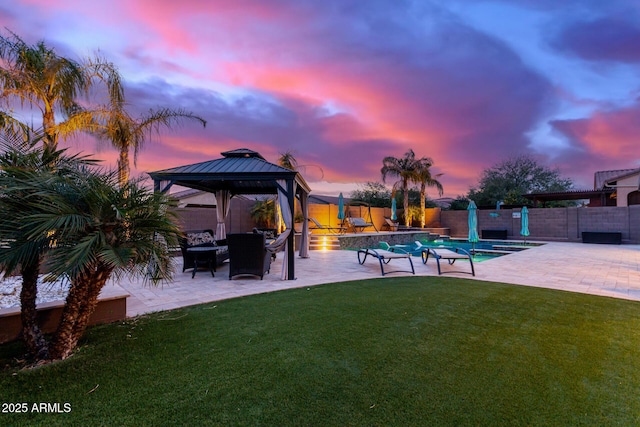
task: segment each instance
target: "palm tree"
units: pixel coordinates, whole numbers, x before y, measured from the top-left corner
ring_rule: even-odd
[[[392,193],[393,198],[396,192],[400,187],[403,190],[404,196],[403,206],[404,210],[405,225],[410,227],[409,220],[409,194],[408,190],[409,182],[414,182],[416,171],[418,170],[420,161],[416,159],[414,151],[410,148],[402,158],[398,158],[390,156],[383,159],[383,165],[381,171],[383,182],[385,182],[388,176],[400,178],[393,186]]]
[[[419,160],[418,167],[415,173],[415,182],[420,184],[420,209],[421,215],[420,219],[422,229],[425,225],[426,207],[425,209],[426,191],[426,187],[436,187],[440,196],[443,194],[443,185],[436,179],[443,175],[441,174],[432,175],[430,169],[433,164],[433,159],[426,157],[424,157]]]
[[[185,118],[196,120],[206,127],[206,120],[190,112],[180,109],[173,110],[168,108],[163,108],[156,110],[150,110],[148,114],[133,118],[124,108],[125,103],[118,99],[111,102],[111,107],[107,112],[106,124],[96,132],[101,139],[110,141],[113,147],[119,150],[118,169],[118,182],[120,187],[124,187],[129,179],[130,173],[130,166],[129,153],[132,147],[134,164],[136,166],[138,153],[142,148],[149,134],[154,133],[159,133],[162,127],[170,128],[173,123],[178,123],[179,119]]]
[[[107,83],[111,99],[121,99],[122,94],[119,75],[110,64],[98,59],[91,61],[84,65],[74,61],[57,55],[53,49],[48,47],[42,41],[30,46],[12,32],[10,37],[0,36],[0,84],[3,90],[2,95],[8,104],[18,99],[21,106],[27,105],[39,109],[42,114],[44,134],[43,143],[55,151],[60,136],[64,137],[83,130],[95,128],[95,112],[85,111],[76,101],[80,94],[87,94],[96,76]],[[61,123],[56,123],[56,112],[61,112],[65,118]]]
[[[123,188],[119,186],[115,174],[106,175],[93,171],[85,171],[75,179],[43,187],[52,199],[43,207],[41,216],[31,224],[34,230],[56,230],[55,236],[57,245],[48,258],[48,269],[55,275],[68,277],[71,285],[59,325],[52,340],[50,348],[50,360],[64,359],[72,353],[81,337],[96,306],[98,295],[112,274],[119,276],[124,273],[140,275],[156,282],[172,277],[173,269],[169,248],[177,246],[180,233],[175,214],[170,208],[175,204],[164,194],[156,193],[137,182],[127,182]]]
[[[298,164],[297,160],[294,156],[293,151],[289,150],[283,153],[280,153],[280,156],[277,161],[277,164],[285,168],[292,170],[297,170]]]
[[[0,273],[7,275],[18,273],[22,276],[22,285],[20,297],[21,305],[22,337],[29,354],[38,359],[46,359],[48,355],[48,347],[38,323],[36,307],[37,283],[43,257],[50,250],[52,243],[51,236],[48,232],[38,233],[33,231],[23,219],[27,216],[38,213],[37,210],[29,210],[28,206],[36,206],[42,201],[39,188],[33,185],[32,178],[44,174],[49,177],[62,177],[81,164],[91,164],[91,160],[78,156],[64,156],[62,150],[52,150],[50,146],[36,148],[44,137],[44,133],[32,131],[23,123],[14,130],[6,128],[0,132],[2,151],[0,158],[0,188],[4,189],[0,202],[0,241]]]
[[[257,200],[251,208],[250,213],[251,218],[256,222],[258,226],[262,227],[271,228],[274,221],[276,217],[276,208],[274,200]]]
[[[79,165],[63,174],[45,170],[20,169],[18,174],[8,167],[0,175],[0,186],[8,190],[0,201],[0,214],[11,219],[0,222],[0,237],[4,243],[0,252],[0,264],[5,274],[21,267],[23,272],[29,267],[34,267],[36,280],[39,263],[43,262],[50,278],[66,277],[71,283],[60,323],[50,343],[33,355],[39,360],[63,359],[72,354],[97,304],[98,295],[110,276],[126,273],[142,275],[156,281],[169,278],[173,272],[168,248],[177,246],[180,232],[168,196],[153,192],[137,182],[129,182],[122,188],[117,185],[117,177],[115,173],[106,174],[94,168]],[[5,183],[13,184],[10,188],[4,187]]]

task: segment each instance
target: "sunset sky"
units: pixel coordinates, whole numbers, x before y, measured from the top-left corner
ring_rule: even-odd
[[[275,161],[280,153],[292,150],[315,194],[349,193],[358,183],[381,180],[380,170],[384,156],[401,156],[411,147],[418,156],[432,156],[447,197],[466,194],[483,169],[516,154],[532,154],[544,165],[559,168],[563,176],[573,179],[577,188],[592,188],[594,171],[640,167],[640,2],[636,0],[422,0],[180,0],[0,0],[0,26],[5,37],[10,29],[30,44],[43,40],[62,55],[78,60],[98,53],[118,66],[125,80],[127,98],[133,113],[160,106],[188,109],[208,120],[206,129],[191,121],[151,139],[138,158],[136,174],[218,158],[222,151],[244,147],[260,152],[267,160]],[[115,151],[76,141],[67,143],[74,149],[82,149],[115,164]]]

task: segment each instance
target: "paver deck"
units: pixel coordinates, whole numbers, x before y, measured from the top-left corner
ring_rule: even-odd
[[[604,245],[554,242],[475,264],[477,274],[473,279],[547,288],[640,301],[640,245]],[[142,280],[128,280],[124,278],[107,286],[120,286],[130,294],[127,304],[127,316],[134,316],[150,312],[279,290],[311,286],[328,283],[381,277],[379,264],[375,259],[362,265],[358,264],[356,251],[310,251],[310,258],[304,259],[297,257],[295,261],[296,280],[281,280],[282,254],[272,263],[271,272],[262,279],[256,278],[228,279],[228,265],[219,266],[214,278],[206,271],[199,271],[192,280],[190,270],[181,273],[182,258],[176,258],[177,270],[174,281],[157,287],[145,285]],[[425,265],[415,260],[416,276],[437,276],[436,262]],[[471,279],[468,274],[448,274],[447,276]],[[385,276],[386,279],[411,274],[406,272]],[[442,265],[444,271],[449,265]]]

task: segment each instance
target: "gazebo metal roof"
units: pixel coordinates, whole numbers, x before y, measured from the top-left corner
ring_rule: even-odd
[[[266,161],[258,152],[243,148],[230,151],[222,152],[223,158],[148,173],[154,181],[157,191],[167,191],[172,185],[176,185],[211,192],[219,190],[229,190],[233,195],[240,194],[273,194],[277,192],[276,180],[296,181],[298,191],[310,192],[311,190],[302,176],[297,172]],[[162,187],[163,182],[167,183]]]

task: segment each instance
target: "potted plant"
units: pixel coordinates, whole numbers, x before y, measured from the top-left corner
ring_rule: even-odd
[[[255,222],[257,227],[262,228],[272,228],[275,221],[275,205],[274,200],[257,200],[252,207],[250,211],[250,216]]]
[[[301,212],[297,212],[294,217],[294,231],[297,233],[301,233],[302,229],[303,223],[305,219]]]

